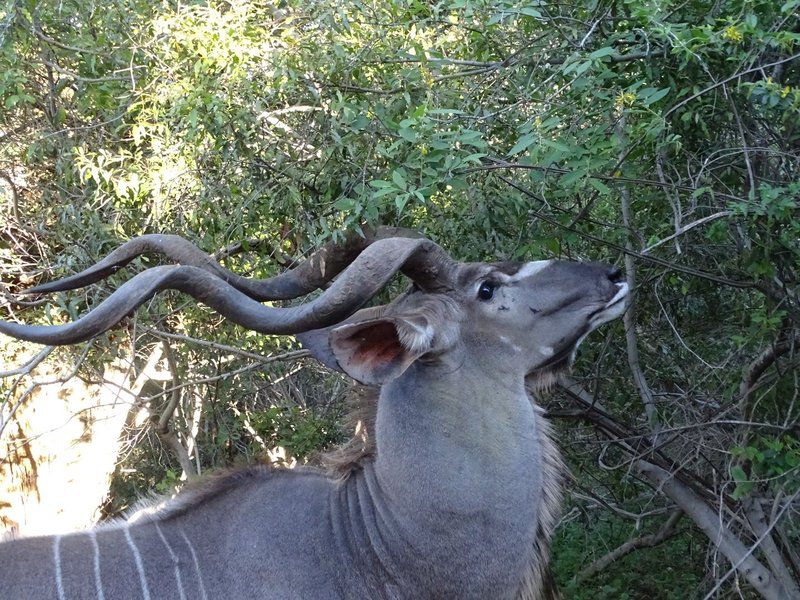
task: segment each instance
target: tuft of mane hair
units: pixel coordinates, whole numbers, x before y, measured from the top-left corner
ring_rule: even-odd
[[[531,387],[538,393],[543,389],[542,381],[529,382],[529,399],[542,418],[538,419],[536,433],[541,451],[542,496],[539,508],[539,520],[530,562],[525,571],[515,600],[557,600],[561,598],[556,586],[550,567],[550,542],[561,511],[566,466],[562,459],[560,451],[555,443],[551,424],[543,415],[543,410],[535,402]],[[546,382],[547,389],[558,380],[558,374],[550,373]]]
[[[350,439],[330,450],[320,453],[314,462],[318,462],[329,475],[341,481],[345,480],[356,471],[360,470],[364,461],[374,457],[376,448],[374,436],[378,400],[379,388],[357,384],[353,384],[346,398],[347,411],[344,420],[344,430],[352,432]]]
[[[254,464],[256,465],[230,467],[187,483],[175,497],[158,495],[143,499],[134,504],[121,521],[113,520],[100,525],[100,528],[112,527],[126,523],[149,521],[157,521],[164,522],[181,515],[193,508],[249,483],[260,483],[276,477],[284,476],[292,471],[265,464]],[[307,467],[299,467],[294,470],[301,470],[322,475],[318,469]]]

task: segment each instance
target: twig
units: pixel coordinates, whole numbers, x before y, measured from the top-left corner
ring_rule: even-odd
[[[311,356],[310,352],[306,350],[296,350],[269,357],[261,357],[261,363],[257,364],[251,364],[235,370],[217,375],[183,383],[177,386],[172,387],[145,399],[147,401],[151,401],[164,395],[172,393],[175,389],[179,389],[191,385],[195,385],[209,383],[237,375],[260,368],[261,364],[280,361],[295,360]]]
[[[12,212],[14,219],[18,222],[20,218],[19,199],[19,194],[16,186],[14,182],[10,176],[4,172],[0,170],[0,177],[8,183],[11,192],[12,206]]]
[[[673,511],[662,528],[656,533],[630,539],[602,557],[596,560],[587,567],[578,573],[575,578],[578,583],[582,582],[600,572],[610,565],[613,562],[623,557],[633,551],[642,548],[647,548],[656,546],[666,541],[672,537],[677,533],[676,526],[683,514],[682,510],[678,509]]]
[[[741,289],[760,288],[758,283],[733,280],[710,273],[681,265],[659,258],[634,251],[604,239],[564,224],[553,218],[539,212],[531,211],[530,215],[551,225],[573,233],[578,236],[616,250],[626,254],[663,267],[669,270],[673,270],[728,286]],[[500,175],[500,179],[515,189],[528,196],[541,201],[540,197],[505,177]]]
[[[713,84],[694,94],[686,98],[665,112],[663,118],[665,119],[674,112],[689,102],[714,89],[742,76],[784,63],[800,58],[800,52],[789,57],[737,73],[727,78]]]
[[[591,36],[599,25],[611,11],[611,8],[608,8],[603,15],[594,21],[590,28],[584,36],[578,45],[580,49],[584,48],[586,43]]]
[[[53,62],[43,58],[39,57],[39,62],[40,62],[61,74],[83,83],[95,83],[111,81],[122,81],[127,79],[127,76],[118,75],[93,78],[84,77],[70,71]],[[121,69],[126,71],[130,69]]]
[[[750,364],[745,371],[739,388],[740,400],[743,406],[742,413],[746,414],[745,406],[754,387],[757,381],[763,374],[779,357],[788,352],[794,347],[794,339],[790,338],[776,343],[763,350]]]
[[[35,36],[44,42],[65,50],[81,53],[99,55],[104,55],[103,51],[78,47],[65,44],[45,34],[41,29],[41,28],[35,25],[31,25],[31,29]]]
[[[194,344],[222,351],[227,353],[234,354],[267,364],[274,362],[273,357],[269,357],[245,351],[235,347],[215,342],[195,338],[180,334],[170,333],[159,330],[146,327],[140,326],[141,331],[160,337]]]
[[[197,476],[194,466],[187,450],[179,440],[174,429],[169,427],[169,423],[181,399],[181,379],[176,359],[168,342],[163,339],[162,344],[172,378],[173,385],[171,398],[159,417],[154,416],[156,433],[174,452],[187,480]]]
[[[664,238],[642,250],[641,254],[646,254],[657,247],[675,238],[684,234],[690,230],[700,225],[722,218],[728,217],[732,215],[732,212],[728,210],[724,210],[696,220],[689,224],[679,228],[672,234]]]
[[[766,529],[766,517],[758,498],[750,496],[745,499],[744,505],[746,518],[755,534],[761,537],[762,541],[761,550],[769,566],[791,598],[800,598],[800,590],[782,554],[773,538]]]
[[[56,348],[53,346],[47,346],[21,366],[15,369],[3,372],[0,372],[0,379],[13,376],[22,375],[27,375],[47,357]]]
[[[710,600],[720,588],[725,581],[746,563],[750,562],[752,554],[762,544],[764,540],[771,532],[792,504],[800,495],[800,488],[789,499],[784,505],[777,515],[753,544],[731,567],[717,582],[713,588],[707,593],[703,600]],[[770,588],[781,587],[774,577],[772,580],[766,579],[763,584],[771,583]],[[754,585],[765,597],[770,598],[776,597],[771,594],[764,594],[758,586]],[[775,598],[789,598],[782,595]],[[746,575],[750,569],[744,568]],[[782,590],[777,592],[781,594]]]
[[[576,170],[550,166],[514,163],[488,156],[485,160],[490,160],[493,164],[483,164],[478,166],[461,169],[456,172],[460,174],[469,174],[475,172],[511,169],[534,170],[556,174],[571,174]],[[605,175],[598,173],[588,175],[592,178],[614,183],[625,182],[633,184],[665,188],[666,187],[690,193],[697,192],[699,188],[690,186],[661,182],[656,180],[609,175]],[[713,195],[726,199],[736,201],[745,201],[746,199],[742,197],[715,191]]]
[[[62,384],[74,377],[85,359],[92,345],[88,343],[81,355],[75,363],[72,370],[67,374],[52,380],[37,382],[33,382],[16,402],[10,411],[5,419],[0,411],[0,440],[2,437],[3,433],[19,408],[30,395],[39,387],[49,385],[60,383]]]
[[[625,272],[629,293],[626,299],[626,309],[623,316],[628,360],[635,384],[643,403],[648,422],[653,432],[653,444],[657,443],[658,430],[660,426],[654,399],[644,374],[641,368],[636,337],[636,326],[635,307],[633,303],[633,295],[636,288],[636,266],[631,255],[627,252],[624,258]],[[620,187],[621,207],[623,222],[628,234],[625,243],[625,247],[629,252],[633,250],[631,238],[633,231],[631,217],[630,198],[627,186],[623,183]],[[620,138],[620,162],[625,154],[626,139],[624,130],[625,126],[625,117],[623,113],[616,125],[617,133]]]

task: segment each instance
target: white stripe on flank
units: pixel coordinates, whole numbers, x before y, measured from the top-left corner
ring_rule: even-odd
[[[144,600],[151,600],[149,590],[146,579],[143,565],[140,553],[139,552],[130,533],[130,527],[126,526],[124,529],[127,542],[133,554],[139,577]]]
[[[208,599],[203,582],[199,564],[197,556],[193,547],[191,543],[183,530],[184,529],[179,529],[182,536],[188,546],[193,559],[194,564],[196,572],[198,577],[199,585],[203,600],[208,600]]]
[[[153,522],[160,537],[167,549],[171,559],[173,562],[180,600],[186,600],[185,592],[184,591],[180,571],[180,566],[179,559],[172,549],[161,529],[157,521]]]
[[[96,537],[96,533],[93,529],[88,532],[94,551],[94,576],[97,595],[98,600],[105,600],[100,573],[100,557],[99,546]]]
[[[61,564],[60,555],[60,543],[61,535],[55,535],[53,545],[54,558],[55,570],[56,586],[59,600],[65,600],[65,594],[63,585]]]

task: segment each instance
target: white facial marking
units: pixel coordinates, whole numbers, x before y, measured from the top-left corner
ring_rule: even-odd
[[[87,531],[93,547],[93,557],[94,577],[97,596],[98,600],[105,600],[104,592],[102,586],[100,566],[100,557],[99,546],[96,537],[96,533],[94,530]]]
[[[150,600],[151,597],[149,591],[144,570],[142,559],[138,549],[130,533],[130,527],[124,527],[124,534],[127,542],[132,552],[136,566],[139,575],[140,583],[144,600]]]
[[[507,283],[513,283],[534,275],[548,266],[554,261],[551,260],[541,260],[529,262],[523,265],[516,274],[508,277]]]
[[[545,357],[550,357],[554,355],[554,348],[550,346],[540,346],[539,349],[540,354]]]
[[[60,555],[60,542],[61,536],[59,535],[54,536],[53,547],[55,571],[56,585],[59,600],[65,600],[65,594],[63,585]]]
[[[626,302],[622,301],[626,298],[628,291],[628,287],[627,283],[616,284],[619,288],[615,295],[606,303],[606,307],[600,312],[594,316],[590,323],[592,328],[595,329],[601,325],[617,318],[625,311],[626,306]]]
[[[608,303],[609,306],[615,303],[620,300],[627,295],[628,291],[628,283],[616,283],[617,287],[619,288],[617,292]]]

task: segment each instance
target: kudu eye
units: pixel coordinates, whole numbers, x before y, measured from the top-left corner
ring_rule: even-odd
[[[478,290],[478,298],[483,301],[487,301],[492,299],[497,286],[494,282],[486,281],[481,284]]]

